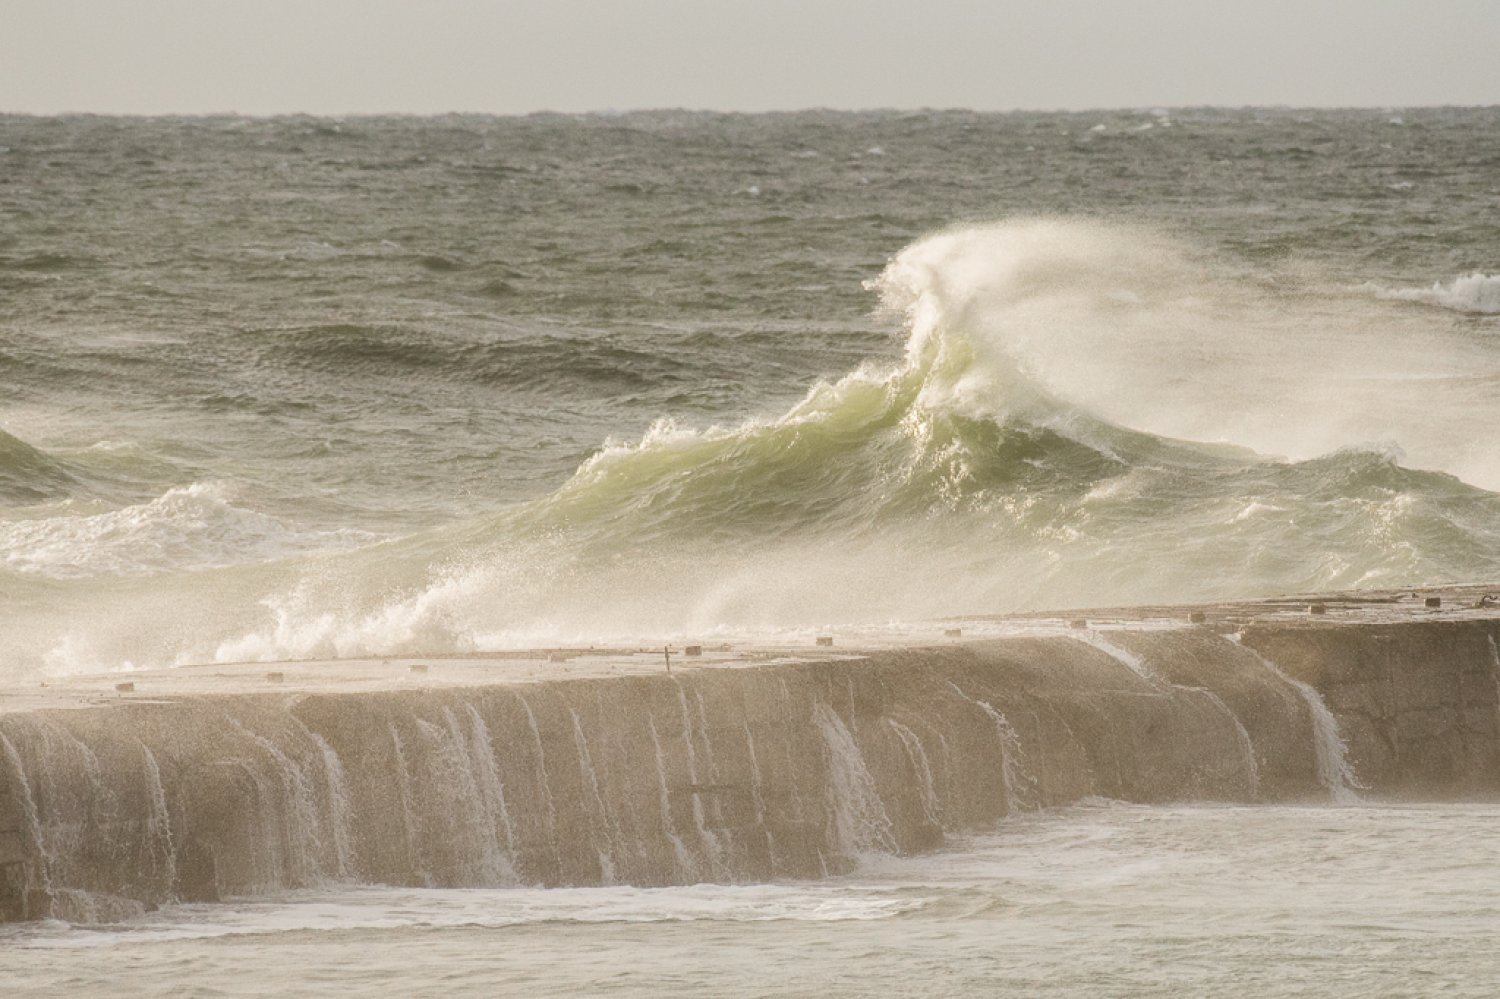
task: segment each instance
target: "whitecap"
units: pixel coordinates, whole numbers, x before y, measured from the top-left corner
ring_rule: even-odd
[[[1437,282],[1426,288],[1375,289],[1379,298],[1425,303],[1460,312],[1476,314],[1500,314],[1500,274],[1487,274],[1477,271],[1446,282]]]

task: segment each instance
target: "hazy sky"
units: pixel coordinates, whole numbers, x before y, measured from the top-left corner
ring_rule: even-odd
[[[1061,108],[1203,104],[1383,105],[1500,103],[1500,0],[755,0],[11,0],[0,0],[0,111],[55,112],[512,112],[680,106],[739,110],[890,107]]]

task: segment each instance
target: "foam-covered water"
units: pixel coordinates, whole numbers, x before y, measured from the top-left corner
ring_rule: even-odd
[[[350,887],[214,906],[170,905],[135,923],[86,925],[46,923],[0,929],[0,972],[18,994],[118,995],[191,987],[229,996],[289,992],[304,995],[447,995],[460,991],[571,995],[923,995],[1166,996],[1248,992],[1259,996],[1490,995],[1499,969],[1493,946],[1497,810],[1489,805],[1150,808],[1101,802],[1019,818],[943,854],[875,861],[853,877],[779,884],[632,888],[453,890]]]
[[[190,661],[358,654],[876,624],[948,614],[1494,578],[1500,566],[1500,466],[1491,440],[1500,370],[1494,296],[1500,245],[1479,219],[1494,195],[1494,110],[1402,113],[1217,111],[1070,115],[934,113],[395,119],[0,119],[0,203],[13,223],[0,238],[0,668],[8,678]]]

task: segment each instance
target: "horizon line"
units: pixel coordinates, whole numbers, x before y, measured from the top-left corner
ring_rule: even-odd
[[[835,107],[823,105],[755,110],[727,109],[673,105],[620,108],[603,107],[575,112],[548,108],[521,111],[456,110],[434,111],[363,110],[345,111],[264,111],[246,112],[230,109],[206,111],[99,111],[77,110],[55,111],[0,110],[0,117],[58,118],[73,117],[117,118],[238,118],[265,119],[305,117],[312,118],[425,118],[458,117],[518,118],[537,117],[619,117],[656,114],[682,114],[750,117],[818,113],[859,115],[866,114],[938,114],[961,113],[993,115],[1026,114],[1089,114],[1112,113],[1151,114],[1157,112],[1210,111],[1247,111],[1316,112],[1358,111],[1377,113],[1442,110],[1500,110],[1500,103],[1360,104],[1145,104],[1075,107],[1036,107],[980,108],[958,105]]]

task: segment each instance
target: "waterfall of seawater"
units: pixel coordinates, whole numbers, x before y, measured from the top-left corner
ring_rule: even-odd
[[[837,713],[826,704],[816,703],[813,709],[819,730],[826,742],[835,842],[845,855],[857,857],[872,853],[894,852],[896,846],[891,823],[873,778],[853,736]]]
[[[1200,628],[1006,639],[969,646],[895,651],[839,660],[542,683],[358,693],[186,698],[0,716],[0,910],[12,917],[104,918],[159,905],[341,882],[444,886],[652,885],[816,877],[850,871],[869,856],[935,849],[951,836],[991,827],[1009,814],[1098,796],[1138,802],[1348,800],[1362,783],[1378,794],[1492,790],[1500,764],[1500,651],[1488,622],[1445,634],[1437,657],[1419,629],[1362,639],[1289,630],[1225,638]]]
[[[1486,635],[1490,656],[1491,673],[1496,691],[1496,717],[1497,729],[1500,729],[1500,647],[1493,634]]]
[[[1119,662],[1150,686],[1159,690],[1168,688],[1204,699],[1212,709],[1226,719],[1238,739],[1242,752],[1245,781],[1248,787],[1248,798],[1257,798],[1259,784],[1259,770],[1253,741],[1241,720],[1219,695],[1208,688],[1167,682],[1153,672],[1141,657],[1109,641],[1096,630],[1070,636],[1104,652]]]
[[[1308,683],[1290,676],[1264,655],[1255,652],[1255,657],[1270,673],[1297,693],[1306,706],[1313,728],[1313,745],[1319,780],[1335,802],[1348,802],[1357,800],[1356,788],[1359,786],[1347,757],[1347,747],[1339,729],[1338,723],[1319,692]]]
[[[962,699],[975,705],[993,722],[1000,746],[1000,778],[1005,797],[1007,812],[1034,805],[1034,799],[1029,795],[1023,795],[1023,788],[1028,783],[1035,785],[1035,780],[1026,776],[1021,767],[1021,753],[1019,736],[1002,713],[989,703],[967,695],[955,684],[949,682],[948,686]]]

